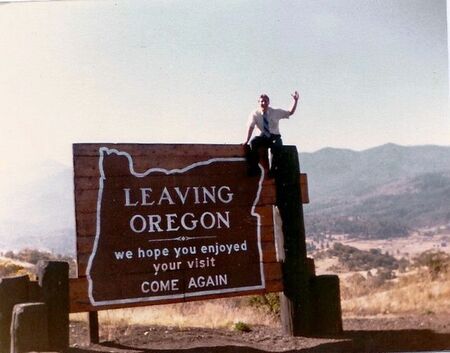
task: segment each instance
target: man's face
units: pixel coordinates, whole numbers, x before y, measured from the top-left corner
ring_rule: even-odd
[[[261,108],[262,111],[264,112],[268,109],[269,105],[269,100],[266,98],[260,98],[259,100],[259,104]]]

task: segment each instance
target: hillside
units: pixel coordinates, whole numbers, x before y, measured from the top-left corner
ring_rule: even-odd
[[[446,226],[450,221],[450,147],[428,146],[405,147],[392,144],[388,144],[360,152],[328,148],[312,153],[301,153],[299,157],[302,171],[308,174],[311,204],[305,206],[306,224],[308,233],[314,235],[326,233],[345,233],[356,236],[372,238],[386,238],[406,235],[417,229],[438,226]]]
[[[357,197],[367,195],[384,184],[416,177],[423,174],[445,172],[450,171],[450,147],[436,146],[413,146],[409,147],[392,144],[387,144],[359,152],[345,149],[325,148],[313,153],[299,153],[299,159],[302,172],[308,173],[309,177],[310,196],[314,199],[314,203],[328,202],[332,199],[339,199],[345,196]]]

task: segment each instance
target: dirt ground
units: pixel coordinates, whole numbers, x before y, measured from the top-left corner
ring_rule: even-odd
[[[422,315],[361,318],[344,318],[344,333],[338,336],[322,337],[284,337],[280,328],[263,326],[252,327],[252,331],[247,333],[223,329],[179,328],[155,326],[143,326],[101,327],[100,334],[100,344],[89,345],[88,337],[88,328],[85,322],[71,322],[71,344],[70,353],[119,352],[141,352],[146,353],[177,352],[202,352],[206,353],[245,352],[381,352],[409,352],[450,350],[450,314],[445,314]]]

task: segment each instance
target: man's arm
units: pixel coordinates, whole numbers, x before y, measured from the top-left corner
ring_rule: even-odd
[[[244,145],[248,144],[249,141],[253,133],[254,127],[254,125],[250,125],[248,129],[247,138],[245,142],[244,141]]]
[[[290,115],[293,115],[295,113],[297,106],[297,105],[299,98],[299,93],[296,91],[295,90],[294,94],[291,95],[294,100],[292,107],[290,111]]]

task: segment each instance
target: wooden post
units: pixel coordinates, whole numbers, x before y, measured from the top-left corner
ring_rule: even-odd
[[[53,351],[61,351],[66,350],[69,346],[69,280],[68,276],[69,272],[69,267],[67,262],[48,261],[40,261],[38,264],[38,269],[39,285],[42,289],[42,298],[46,305],[48,310],[48,322],[49,348]]]
[[[341,334],[343,330],[340,297],[340,292],[339,277],[335,275],[319,275],[321,276],[314,277],[311,282],[311,290],[313,294],[314,306],[314,318],[313,329],[315,334],[330,335],[334,335]]]
[[[90,343],[93,344],[98,344],[99,342],[99,329],[98,312],[96,311],[89,311],[89,333]]]
[[[22,304],[16,304],[13,310],[11,328],[11,353],[22,353],[34,351],[36,352],[41,351],[43,352],[48,351],[49,346],[48,343],[49,338],[48,333],[47,307],[45,303],[24,303]]]
[[[284,146],[277,150],[273,157],[273,164],[276,184],[277,204],[283,224],[282,226],[284,238],[285,258],[283,266],[283,273],[284,291],[281,295],[281,316],[284,333],[293,336],[307,335],[311,333],[313,312],[309,280],[305,233],[299,176],[300,170],[296,146]]]
[[[28,299],[28,293],[29,277],[25,275],[23,276],[19,276],[0,279],[0,352],[5,353],[10,351],[10,331],[13,308],[17,304],[26,302]]]

